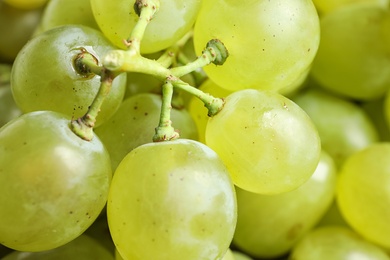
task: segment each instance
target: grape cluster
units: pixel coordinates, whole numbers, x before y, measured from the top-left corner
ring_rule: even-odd
[[[212,1],[192,0],[3,0],[0,4],[0,46],[0,236],[0,259],[201,260],[287,259],[291,260],[352,259],[390,260],[390,34],[390,4],[388,0],[216,0]]]

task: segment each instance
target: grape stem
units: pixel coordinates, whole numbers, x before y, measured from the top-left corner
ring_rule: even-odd
[[[70,126],[73,132],[83,139],[89,141],[91,141],[94,135],[93,131],[93,127],[95,126],[97,116],[100,111],[102,105],[106,96],[107,96],[111,89],[113,79],[115,78],[116,74],[106,69],[102,68],[101,71],[101,84],[97,94],[94,99],[92,103],[89,107],[87,113],[83,116],[75,120],[71,120]]]
[[[140,16],[128,39],[124,40],[124,44],[128,47],[128,52],[133,52],[139,54],[140,52],[140,44],[143,38],[146,29],[148,24],[153,18],[155,14],[159,9],[160,5],[160,0],[136,0],[134,6],[135,12]]]
[[[173,140],[179,138],[179,133],[175,131],[175,130],[172,126],[172,122],[170,118],[170,115],[172,107],[171,103],[173,94],[173,86],[170,81],[166,81],[162,88],[162,101],[160,118],[158,127],[155,128],[155,134],[153,137],[153,142],[168,141]]]

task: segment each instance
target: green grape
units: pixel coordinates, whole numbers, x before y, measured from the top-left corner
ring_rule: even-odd
[[[364,3],[371,3],[378,4],[386,8],[389,4],[389,0],[312,0],[315,5],[318,11],[322,14],[330,12],[345,6],[346,5]]]
[[[271,196],[251,193],[237,188],[237,193],[238,217],[236,230],[234,236],[233,243],[244,252],[252,256],[260,258],[275,258],[283,255],[289,252],[294,245],[318,222],[329,207],[334,197],[336,180],[336,168],[332,158],[324,152],[322,152],[320,161],[314,173],[308,181],[295,190],[285,193]]]
[[[387,56],[389,52],[389,43],[390,17],[390,13],[387,9],[375,4],[354,4],[336,10],[325,15],[321,19],[321,42],[310,74],[325,88],[339,94],[350,98],[362,100],[368,100],[377,98],[383,95],[390,84],[390,61]]]
[[[94,222],[84,233],[92,238],[93,238],[102,245],[110,252],[114,255],[115,250],[115,246],[112,240],[109,229],[108,224],[107,218],[105,209],[103,210],[99,216]]]
[[[207,123],[209,118],[207,109],[205,108],[204,103],[197,98],[193,96],[190,100],[188,107],[188,110],[195,122],[199,136],[198,139],[200,142],[205,143],[205,131]],[[218,86],[212,81],[209,79],[199,86],[199,89],[206,93],[208,93],[216,97],[220,97],[222,98],[228,96],[231,92],[222,88]]]
[[[143,93],[131,97],[123,101],[120,107],[113,117],[103,124],[95,129],[95,133],[100,137],[110,154],[112,163],[112,168],[114,171],[124,157],[132,150],[140,145],[152,142],[152,138],[155,133],[154,129],[158,126],[160,116],[161,104],[161,96],[155,94]],[[189,139],[197,140],[197,133],[195,124],[189,113],[185,110],[172,109],[171,114],[171,119],[173,123],[173,127],[178,130],[181,137]]]
[[[384,96],[383,107],[381,112],[384,114],[386,126],[385,125],[387,131],[389,130],[390,126],[390,90],[388,90],[386,95]],[[387,134],[389,133],[387,132],[386,132]]]
[[[93,222],[102,210],[107,200],[109,184],[111,180],[110,158],[101,141],[95,136],[92,141],[85,141],[74,134],[69,127],[69,119],[60,113],[45,111],[38,111],[25,114],[11,121],[0,129],[0,189],[3,195],[0,199],[0,244],[21,251],[38,251],[49,250],[62,245],[74,239],[86,230]]]
[[[223,66],[208,66],[204,68],[208,76],[218,85],[231,91],[249,88],[267,90],[280,90],[284,88],[293,89],[301,84],[303,80],[308,73],[319,44],[319,17],[311,0],[292,0],[288,1],[278,0],[267,1],[263,0],[247,0],[243,1],[227,0],[216,0],[214,1],[204,1],[194,28],[194,37],[195,49],[199,55],[210,39],[217,38],[223,42],[229,52],[229,56]]]
[[[348,228],[337,226],[328,226],[315,229],[309,233],[294,247],[289,258],[291,260],[305,260],[309,259],[322,260],[350,260],[364,260],[389,260],[390,258],[381,248],[374,245],[365,240]]]
[[[362,149],[375,142],[378,141],[379,137],[376,128],[364,110],[357,105],[349,101],[317,89],[309,89],[299,93],[291,99],[298,104],[310,117],[313,121],[319,133],[321,140],[322,148],[332,156],[338,166],[342,164],[347,157],[357,151]]]
[[[98,31],[81,25],[68,25],[58,27],[38,35],[26,44],[18,55],[14,63],[11,78],[11,85],[15,101],[23,112],[27,112],[41,110],[49,110],[56,111],[75,118],[83,116],[87,111],[88,107],[92,102],[96,95],[100,86],[100,76],[92,75],[83,75],[76,72],[73,60],[81,53],[82,48],[93,55],[99,62],[100,57],[113,48],[111,44],[105,40],[104,36]],[[113,115],[120,105],[124,96],[126,85],[126,74],[122,73],[114,79],[110,93],[106,97],[98,117],[96,125],[99,125]]]
[[[379,99],[367,101],[362,103],[361,104],[362,109],[365,111],[375,126],[379,136],[379,141],[390,141],[390,124],[387,122],[390,122],[390,110],[389,97],[389,93]]]
[[[41,9],[27,10],[23,10],[17,9],[8,5],[4,2],[0,1],[0,35],[2,35],[0,42],[0,61],[11,62],[15,59],[18,53],[31,37],[36,27],[38,26],[42,11]]]
[[[220,260],[235,260],[235,258],[231,250],[229,249],[228,249],[225,254],[223,258]]]
[[[236,201],[234,188],[226,168],[216,154],[210,148],[199,142],[185,139],[178,139],[173,141],[153,143],[142,145],[133,150],[125,157],[116,170],[111,184],[107,206],[108,221],[112,237],[119,252],[126,259],[136,260],[141,259],[177,260],[222,259],[231,242],[236,224]]]
[[[18,106],[16,104],[13,98],[11,90],[11,88],[8,84],[8,86],[0,86],[0,127],[4,125],[11,120],[21,115],[22,113]]]
[[[105,248],[101,245],[94,239],[86,235],[80,235],[80,236],[68,243],[64,245],[54,249],[46,251],[38,252],[18,252],[16,251],[1,259],[6,260],[114,260],[113,255]]]
[[[141,53],[151,53],[159,51],[169,47],[185,35],[192,27],[194,23],[201,5],[201,0],[167,0],[161,1],[159,10],[149,24],[141,43]],[[119,48],[126,48],[123,41],[128,38],[138,19],[138,15],[134,12],[134,6],[135,0],[106,1],[104,0],[91,0],[92,9],[96,20],[102,32]]]
[[[124,259],[120,254],[118,250],[115,250],[115,260],[124,260]]]
[[[338,225],[346,227],[349,227],[348,223],[346,222],[344,218],[341,214],[339,207],[337,204],[336,200],[334,200],[332,204],[328,210],[322,217],[317,226],[323,226]]]
[[[91,7],[90,0],[50,0],[46,6],[44,10],[40,24],[40,30],[43,32],[58,26],[70,24],[75,24],[88,26],[92,28],[98,29],[99,28],[93,16]]]
[[[390,201],[390,143],[383,142],[371,145],[363,150],[357,152],[349,157],[344,164],[340,172],[337,190],[337,199],[340,210],[349,225],[360,234],[367,239],[390,250],[390,213],[389,209]]]
[[[301,185],[311,177],[318,163],[320,155],[320,141],[317,131],[310,119],[304,111],[289,99],[275,92],[252,90],[248,89],[235,92],[229,95],[222,110],[216,115],[209,119],[206,129],[206,144],[216,151],[227,167],[235,184],[244,190],[264,194],[276,194],[293,190]]]
[[[3,0],[3,2],[7,4],[16,8],[29,10],[34,9],[36,9],[44,6],[48,0]]]

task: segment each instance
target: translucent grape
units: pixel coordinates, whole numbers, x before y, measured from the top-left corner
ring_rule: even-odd
[[[389,260],[390,258],[383,249],[372,244],[365,240],[348,228],[336,226],[329,226],[316,229],[305,236],[295,247],[289,257],[292,260],[305,260],[309,259],[324,260],[332,259],[333,260],[358,259]]]
[[[161,1],[159,10],[149,24],[145,32],[141,45],[141,53],[151,53],[159,51],[169,47],[190,31],[194,23],[201,5],[201,0],[167,0]],[[103,33],[119,48],[125,48],[123,41],[128,38],[138,19],[138,15],[134,12],[134,6],[135,0],[106,1],[104,0],[91,0],[92,9],[96,20]]]
[[[11,78],[11,85],[15,101],[23,112],[28,112],[42,110],[49,110],[59,112],[72,117],[77,118],[83,116],[87,111],[88,107],[93,101],[100,86],[100,76],[92,75],[86,76],[75,72],[74,59],[81,53],[81,49],[84,49],[95,57],[98,61],[108,50],[112,50],[113,46],[108,42],[100,32],[85,26],[77,25],[68,25],[58,27],[38,35],[26,44],[18,55],[14,63]],[[112,87],[103,104],[96,123],[98,125],[106,120],[113,115],[120,105],[124,96],[126,85],[126,74],[122,73],[114,79]]]
[[[298,104],[310,117],[313,121],[319,133],[321,140],[322,148],[332,156],[338,166],[342,164],[347,157],[357,151],[362,149],[379,140],[378,133],[374,125],[368,116],[361,107],[352,102],[317,89],[310,89],[299,93],[291,99]]]
[[[308,72],[317,50],[319,43],[319,21],[317,13],[311,0],[291,0],[287,2],[280,0],[267,1],[263,0],[259,1],[247,0],[243,1],[225,0],[217,0],[213,1],[204,1],[194,28],[194,37],[195,49],[199,55],[208,41],[216,37],[223,42],[229,52],[229,57],[223,66],[207,65],[204,69],[208,76],[218,85],[231,91],[249,88],[267,90],[280,90],[284,88],[293,89],[302,83]]]
[[[114,260],[114,256],[94,239],[86,235],[82,235],[63,246],[51,250],[39,252],[14,252],[1,259],[6,260],[60,260]]]
[[[293,190],[308,180],[313,173],[319,161],[320,153],[320,140],[316,129],[308,116],[303,110],[290,100],[275,92],[252,90],[242,90],[229,95],[223,108],[218,114],[210,119],[206,128],[206,144],[216,151],[227,167],[235,184],[242,189],[261,194],[276,194]]]
[[[132,150],[140,145],[152,142],[155,131],[154,129],[158,126],[161,106],[161,96],[154,94],[145,93],[136,95],[125,100],[113,117],[102,125],[96,128],[95,131],[107,148],[110,154],[112,163],[112,168],[114,171],[124,157]],[[188,112],[185,110],[172,109],[171,114],[171,119],[173,123],[173,127],[179,131],[181,137],[196,140],[197,136],[196,126]]]
[[[319,163],[316,170],[309,180],[295,190],[282,194],[269,196],[247,192],[240,189],[237,190],[238,217],[236,230],[233,241],[235,245],[243,251],[254,257],[267,259],[282,256],[290,251],[293,246],[317,223],[329,207],[334,197],[336,180],[336,168],[332,158],[327,153],[323,152]]]
[[[346,5],[364,3],[375,3],[379,4],[384,7],[386,7],[390,4],[388,0],[312,0],[315,5],[317,9],[321,14],[330,12],[343,7]]]
[[[311,74],[323,87],[336,93],[353,99],[366,100],[374,99],[384,95],[390,84],[390,61],[387,56],[389,52],[390,11],[378,5],[372,4],[355,4],[338,9],[321,17],[321,42],[316,56],[313,63]]]
[[[110,188],[107,211],[110,230],[117,249],[124,258],[135,260],[140,259],[180,260],[221,259],[229,247],[234,232],[236,221],[236,201],[234,188],[228,173],[222,162],[212,150],[200,142],[182,139],[172,141],[147,144],[140,146],[133,150],[123,159],[116,171]]]
[[[8,247],[21,251],[40,251],[52,249],[65,244],[74,239],[86,230],[98,216],[106,202],[111,175],[110,160],[108,154],[100,140],[95,136],[92,141],[84,141],[73,133],[68,126],[70,119],[58,113],[45,111],[47,112],[32,112],[21,116],[8,123],[0,129],[0,186],[3,196],[0,196],[0,243]]]
[[[369,240],[390,250],[390,213],[388,205],[390,205],[390,143],[376,143],[350,156],[344,164],[340,172],[337,191],[337,200],[342,214],[345,218],[348,224],[364,237]]]
[[[2,1],[16,8],[29,10],[34,9],[36,9],[45,5],[48,1],[49,0],[4,0]]]

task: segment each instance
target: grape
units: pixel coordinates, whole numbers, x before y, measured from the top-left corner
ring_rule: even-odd
[[[21,251],[40,251],[52,249],[65,244],[77,237],[87,229],[97,217],[103,208],[106,202],[111,175],[109,156],[103,145],[96,136],[89,142],[81,139],[72,132],[69,127],[69,119],[59,113],[47,111],[38,111],[25,114],[11,121],[0,129],[0,189],[3,195],[0,199],[0,243],[8,247]]]
[[[390,250],[390,226],[389,221],[390,217],[390,213],[388,205],[390,205],[390,143],[381,143],[373,144],[366,148],[352,155],[347,159],[340,172],[337,190],[337,200],[342,214],[345,218],[348,224],[364,237],[369,240]]]
[[[390,126],[390,90],[388,90],[386,95],[384,97],[383,109],[382,111],[384,114],[385,119],[384,121],[386,122],[387,130],[389,130]]]
[[[342,7],[346,5],[364,3],[376,3],[382,5],[380,6],[386,7],[390,4],[388,0],[313,0],[313,2],[320,13],[327,13],[333,11]]]
[[[103,247],[94,239],[86,235],[81,235],[72,241],[60,247],[51,250],[39,252],[14,252],[6,256],[3,260],[57,260],[70,260],[68,259],[77,260],[114,260],[113,256],[108,250]]]
[[[349,227],[348,223],[346,222],[344,218],[341,214],[339,207],[337,204],[336,200],[334,200],[332,204],[328,210],[322,217],[317,226],[323,226],[338,225],[342,226]]]
[[[3,0],[3,2],[8,4],[11,6],[22,9],[30,10],[31,9],[35,9],[44,6],[48,0]]]
[[[0,127],[4,125],[11,120],[21,115],[22,113],[21,111],[16,104],[13,98],[11,90],[11,88],[8,84],[8,86],[0,86]]]
[[[233,251],[233,255],[235,260],[253,260],[250,257],[242,253],[237,251]]]
[[[298,94],[291,99],[298,104],[310,117],[318,130],[321,140],[322,148],[332,156],[338,166],[340,166],[348,156],[357,151],[362,149],[375,142],[378,141],[379,137],[376,129],[369,117],[359,106],[347,100],[332,95],[317,89],[309,89]]]
[[[234,256],[231,250],[229,249],[228,249],[225,254],[221,260],[235,260]]]
[[[224,162],[232,176],[233,182],[239,187],[248,191],[264,194],[276,194],[293,190],[301,185],[311,177],[318,163],[320,155],[320,140],[316,129],[307,114],[292,101],[275,92],[252,90],[241,90],[228,95],[223,109],[215,116],[209,119],[206,129],[206,144],[216,152]]]
[[[18,55],[14,63],[11,78],[11,85],[15,101],[23,112],[28,112],[40,110],[49,110],[56,111],[75,118],[83,116],[87,111],[88,107],[92,102],[100,86],[100,76],[93,76],[87,77],[76,72],[74,66],[73,61],[81,51],[83,47],[97,59],[113,48],[111,44],[107,42],[101,33],[91,28],[79,25],[69,25],[55,28],[39,35],[30,41],[24,47]],[[99,125],[113,115],[118,108],[124,96],[126,85],[126,74],[123,73],[114,79],[112,87],[102,106],[96,125]]]
[[[149,24],[146,30],[141,46],[141,53],[151,53],[159,51],[169,47],[185,35],[192,28],[201,5],[201,0],[166,0],[161,2],[159,10]],[[123,40],[127,40],[138,19],[138,15],[134,12],[134,6],[135,0],[106,1],[104,0],[91,0],[92,9],[96,20],[103,33],[119,48],[125,48]]]
[[[373,124],[374,124],[379,136],[379,140],[382,141],[390,141],[390,124],[387,123],[388,120],[386,120],[388,116],[385,114],[390,113],[386,111],[386,104],[386,102],[387,96],[383,96],[382,98],[375,100],[364,102],[361,105],[362,108],[367,114],[370,118]],[[387,109],[388,111],[390,108],[389,106]]]
[[[390,61],[387,56],[389,51],[388,44],[388,33],[386,32],[390,30],[390,14],[388,10],[378,5],[372,4],[354,4],[338,9],[323,16],[321,20],[321,42],[316,56],[313,63],[311,74],[323,87],[336,93],[353,99],[364,100],[369,100],[378,98],[384,94],[390,84]]]
[[[389,260],[390,258],[382,249],[370,243],[363,239],[354,232],[348,228],[336,226],[329,226],[316,229],[307,234],[293,249],[289,259],[294,260],[305,260],[309,259],[324,260],[330,260],[328,259],[337,260],[356,259]]]
[[[0,33],[2,36],[0,42],[0,61],[13,62],[18,53],[31,37],[35,29],[38,25],[41,15],[42,11],[41,9],[27,10],[23,10],[17,9],[4,3],[0,0]]]
[[[236,222],[236,201],[234,188],[228,173],[222,162],[212,150],[200,142],[184,139],[178,139],[173,141],[153,143],[142,145],[133,150],[125,157],[116,170],[111,185],[107,207],[108,222],[113,239],[118,250],[124,258],[135,260],[160,259],[179,260],[221,259],[228,248],[233,236]]]
[[[208,41],[216,37],[223,42],[230,54],[223,66],[215,66],[211,65],[204,68],[209,78],[218,85],[231,91],[249,88],[267,90],[280,90],[284,88],[292,89],[299,85],[308,73],[319,44],[319,18],[311,0],[291,0],[287,2],[280,0],[267,1],[263,0],[259,1],[249,0],[243,1],[221,0],[204,1],[203,5],[196,22],[194,29],[194,37],[195,49],[199,55]]]
[[[155,94],[144,93],[136,95],[125,100],[121,105],[115,115],[102,125],[96,128],[95,131],[107,148],[110,154],[112,163],[112,168],[114,171],[124,157],[133,149],[143,144],[152,142],[153,135],[155,134],[154,130],[157,126],[159,122],[161,103],[161,97]],[[195,124],[187,111],[185,110],[172,109],[171,114],[171,118],[174,123],[174,127],[179,129],[182,138],[197,139],[197,133]]]
[[[288,253],[293,246],[301,238],[317,223],[329,207],[335,194],[336,174],[336,168],[332,158],[324,152],[322,152],[320,161],[315,172],[308,181],[298,188],[292,191],[285,193],[271,196],[252,193],[237,189],[238,216],[236,229],[233,241],[236,246],[250,255],[260,258],[275,258]]]
[[[70,24],[75,24],[88,26],[95,29],[99,29],[97,24],[92,13],[91,5],[89,0],[50,0],[44,10],[40,24],[40,30],[43,32],[58,26]],[[71,13],[71,15],[68,14]]]
[[[197,98],[193,96],[190,101],[188,106],[188,110],[194,120],[197,127],[199,137],[198,140],[205,144],[205,131],[207,123],[209,118],[207,109],[205,108],[204,103]],[[224,97],[230,94],[231,92],[224,89],[216,85],[215,83],[208,79],[198,88],[206,93],[208,93],[216,97]]]

